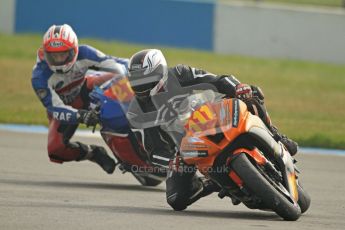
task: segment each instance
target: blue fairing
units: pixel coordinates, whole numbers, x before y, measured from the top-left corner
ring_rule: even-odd
[[[119,103],[113,100],[110,100],[102,105],[100,117],[102,126],[103,126],[103,130],[107,130],[116,132],[121,133],[127,133],[129,129],[129,125],[125,114],[122,107],[121,107]]]
[[[128,108],[127,105],[121,104],[117,101],[113,99],[107,97],[103,95],[103,91],[99,88],[95,88],[90,95],[93,103],[100,105],[100,120],[102,127],[102,131],[109,131],[119,133],[128,133],[130,129],[125,113],[126,113]]]

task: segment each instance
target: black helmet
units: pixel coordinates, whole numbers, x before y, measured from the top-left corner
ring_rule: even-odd
[[[151,91],[163,77],[167,75],[168,71],[167,63],[161,51],[157,49],[146,49],[136,53],[130,58],[128,70],[129,70],[129,80],[133,90],[139,98],[142,97],[148,97]]]

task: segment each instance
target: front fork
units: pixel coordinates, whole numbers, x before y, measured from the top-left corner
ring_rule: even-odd
[[[281,147],[281,151],[280,158],[277,158],[277,161],[282,172],[283,177],[285,184],[286,187],[290,193],[295,203],[297,203],[298,199],[297,178],[296,172],[297,174],[297,170],[295,170],[294,160],[291,156],[290,154],[285,148],[282,143],[279,142],[279,143]]]

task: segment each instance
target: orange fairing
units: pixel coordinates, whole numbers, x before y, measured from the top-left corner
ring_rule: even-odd
[[[267,162],[266,158],[263,156],[257,148],[250,150],[243,148],[242,148],[235,150],[233,153],[233,155],[244,153],[248,155],[255,160],[257,164],[261,165],[265,165]],[[230,171],[229,175],[232,180],[240,187],[242,187],[243,183],[243,182],[240,178],[234,171]]]
[[[204,137],[194,137],[190,136],[183,138],[183,139],[181,143],[181,155],[186,163],[188,164],[197,165],[199,170],[203,173],[206,173],[208,169],[212,166],[215,158],[221,150],[221,148],[216,144],[208,140]]]
[[[86,79],[87,88],[90,90],[91,90],[96,86],[100,86],[100,85],[114,77],[114,74],[110,73],[106,73],[99,75],[100,74],[88,75],[85,77]]]
[[[209,133],[215,134],[215,127],[217,122],[217,118],[212,105],[206,105],[203,105],[195,111],[193,113],[189,119],[188,120],[185,126],[185,129],[195,134],[196,133],[200,134],[205,131],[209,131]]]
[[[121,102],[128,102],[134,97],[134,93],[131,87],[127,78],[122,78],[115,83],[109,88],[104,92],[104,95],[111,98],[119,100]]]
[[[241,188],[243,186],[243,182],[240,178],[235,172],[231,170],[229,174],[230,178]]]
[[[241,148],[236,150],[235,149],[234,155],[238,154],[245,153],[253,158],[259,165],[263,165],[267,163],[267,162],[266,158],[262,155],[258,149],[256,148],[252,150],[244,149],[245,148]]]
[[[217,133],[223,133],[226,138],[219,144],[221,148],[224,148],[229,142],[234,140],[237,136],[247,131],[246,127],[245,122],[249,113],[246,104],[240,100],[236,99],[226,99],[214,104],[206,104],[195,110],[187,122],[184,128],[187,132],[187,136],[201,137],[205,137],[208,135],[214,135]]]
[[[290,189],[291,194],[295,201],[297,202],[298,200],[298,192],[297,188],[296,177],[295,173],[290,173],[288,176],[288,182]]]
[[[213,165],[214,160],[217,156],[227,146],[241,134],[247,132],[245,122],[249,113],[245,104],[245,103],[237,99],[226,99],[214,104],[205,104],[195,111],[193,113],[185,125],[186,134],[181,143],[181,154],[187,164],[196,164],[201,172]],[[216,143],[208,137],[216,134],[217,133],[224,133],[224,138]]]

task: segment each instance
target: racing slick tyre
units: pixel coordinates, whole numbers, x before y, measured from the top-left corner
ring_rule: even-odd
[[[158,179],[152,178],[148,176],[140,175],[133,173],[132,173],[135,178],[144,186],[148,186],[151,187],[157,186],[163,182],[165,180],[163,179]]]
[[[301,212],[304,213],[309,209],[311,201],[311,199],[309,195],[303,187],[299,181],[298,182],[298,188],[297,186],[298,192],[298,203],[301,209]]]
[[[281,217],[285,220],[291,221],[295,221],[299,218],[301,214],[301,210],[298,205],[293,203],[289,200],[268,181],[259,171],[247,157],[245,153],[241,153],[231,161],[231,167],[241,179],[243,182],[243,186],[251,193],[261,200],[265,207],[267,207],[277,213]]]

